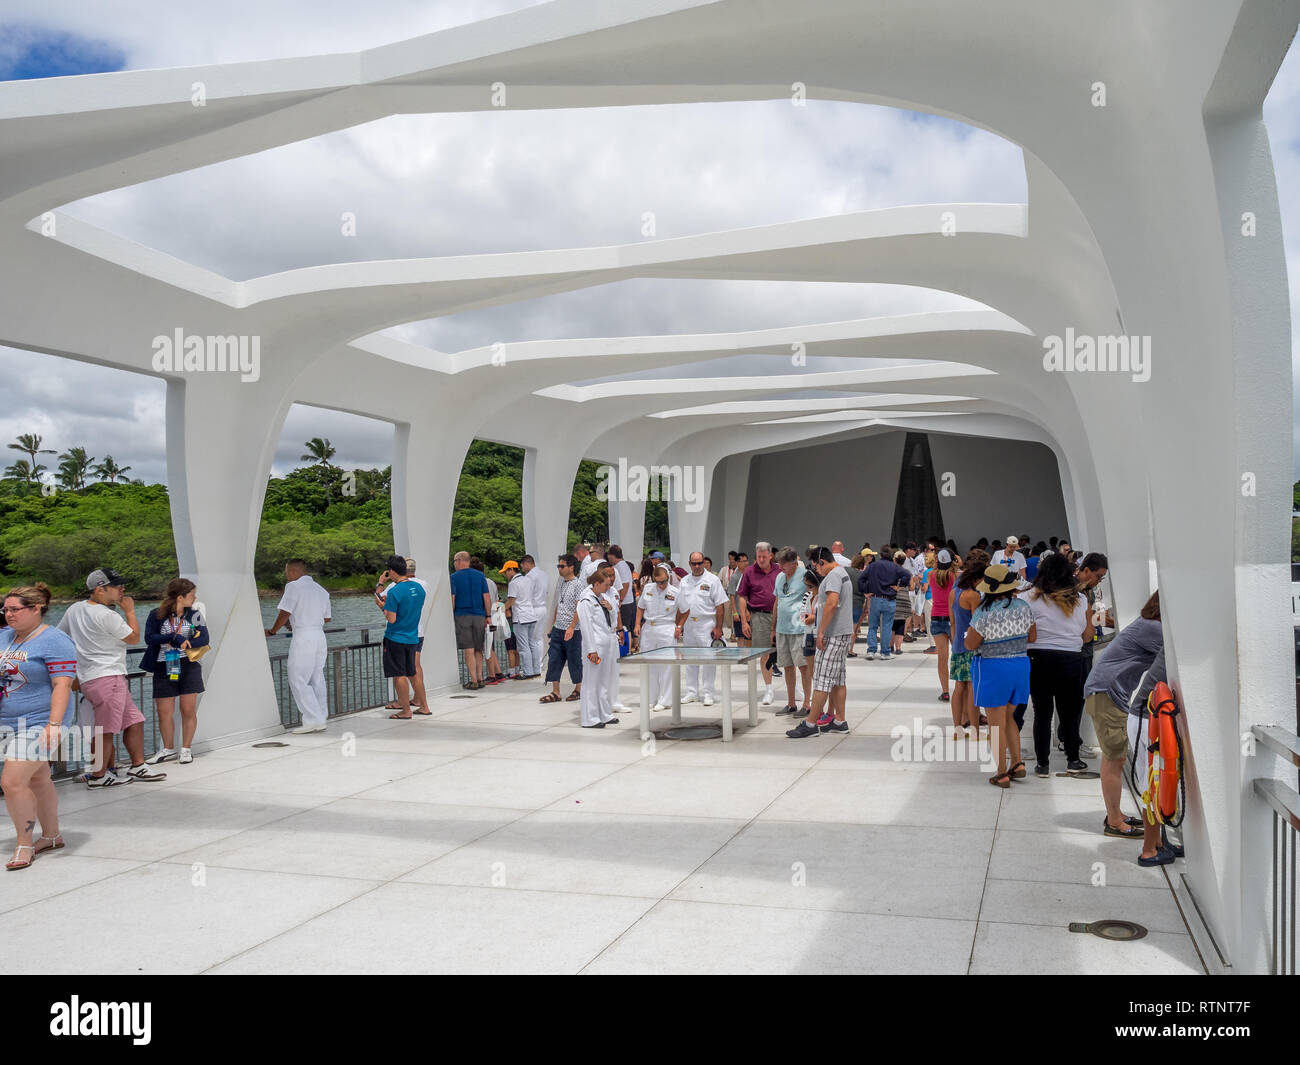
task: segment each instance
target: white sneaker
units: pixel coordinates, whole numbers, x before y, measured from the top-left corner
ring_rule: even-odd
[[[167,774],[158,771],[147,763],[143,763],[138,766],[134,766],[126,770],[126,775],[136,782],[158,782],[166,779]]]
[[[709,707],[714,705],[714,700],[712,696],[708,694],[703,696],[702,702],[704,706]]]
[[[86,775],[86,784],[90,788],[112,787],[131,783],[133,779],[129,776],[118,776],[115,771],[110,769],[101,776],[97,777]]]
[[[614,702],[610,708],[612,712],[626,712],[629,708],[620,702]]]
[[[760,702],[760,705],[767,706],[772,704],[774,700],[773,692],[769,689],[768,689],[763,696]]]
[[[687,693],[682,697],[681,702],[683,705],[697,701],[695,693]]]
[[[326,731],[326,725],[312,727],[304,725],[291,731],[295,734],[303,735]]]
[[[164,747],[160,749],[151,757],[145,760],[147,765],[155,765],[170,761],[177,759],[177,752],[173,749]]]
[[[182,748],[178,760],[179,764],[190,764],[193,760],[193,756],[190,748]]]
[[[657,704],[652,705],[650,709],[651,712],[660,712],[665,711],[669,709],[669,707],[665,705],[655,703]]]

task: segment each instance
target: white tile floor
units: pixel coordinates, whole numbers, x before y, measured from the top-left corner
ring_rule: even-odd
[[[949,747],[942,761],[894,730],[950,723],[950,707],[938,701],[935,662],[919,645],[899,660],[849,663],[849,734],[788,741],[789,720],[764,709],[754,730],[737,710],[735,742],[639,740],[633,709],[616,729],[579,730],[576,704],[539,705],[540,687],[518,682],[434,701],[432,717],[392,723],[381,710],[333,721],[327,735],[285,736],[286,749],[225,748],[168,769],[169,781],[94,792],[70,783],[59,787],[66,849],[42,856],[24,872],[3,874],[0,908],[11,958],[31,958],[31,972],[79,971],[91,933],[130,916],[148,936],[149,951],[99,961],[127,972],[897,972],[1196,973],[1203,969],[1163,871],[1137,867],[1138,843],[1102,837],[1098,782],[1030,776],[1006,792],[987,785],[988,770]],[[1114,943],[1067,931],[1069,922],[1132,919],[1151,930],[1141,942]],[[638,678],[629,672],[621,695],[634,708]],[[709,720],[697,703],[686,720]]]

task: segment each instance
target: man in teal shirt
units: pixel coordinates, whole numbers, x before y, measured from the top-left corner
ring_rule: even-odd
[[[776,642],[777,664],[783,672],[787,689],[787,706],[777,714],[807,714],[811,705],[811,670],[803,651],[804,640],[807,629],[803,622],[805,593],[804,567],[797,552],[792,547],[785,547],[775,556],[781,571],[776,578],[774,588],[776,623]],[[795,669],[802,679],[804,696],[802,712],[796,705]]]
[[[411,684],[415,690],[415,703],[422,708],[421,714],[430,714],[423,686],[417,674],[415,657],[419,642],[419,623],[424,607],[425,593],[420,584],[410,579],[405,558],[395,554],[388,559],[387,569],[380,582],[392,581],[382,599],[376,592],[375,599],[387,621],[383,643],[383,668],[385,677],[392,679],[398,711],[389,716],[394,719],[408,719],[412,718],[411,699]]]

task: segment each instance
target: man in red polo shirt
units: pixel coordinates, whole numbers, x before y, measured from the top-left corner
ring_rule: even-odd
[[[774,646],[773,610],[775,603],[774,585],[781,569],[774,564],[771,544],[760,541],[756,546],[756,562],[744,571],[736,592],[737,607],[740,613],[743,635],[751,640],[751,647],[758,648]],[[766,706],[773,704],[772,674],[765,658],[763,665],[765,692],[760,704]]]

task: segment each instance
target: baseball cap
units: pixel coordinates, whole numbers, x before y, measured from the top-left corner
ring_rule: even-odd
[[[658,560],[662,560],[665,559],[665,555],[661,552],[655,551],[650,554],[650,558]]]
[[[517,561],[513,560],[507,560],[501,567],[501,572],[505,572],[508,570],[519,569],[519,565]]]
[[[952,563],[952,556],[950,552],[945,549],[940,549],[937,554],[937,560],[940,565],[948,565]]]
[[[1019,539],[1013,535],[1006,538],[1006,543],[1008,547],[1014,548],[1019,546]]]
[[[91,572],[86,579],[86,588],[92,591],[98,588],[106,586],[124,586],[128,583],[125,578],[110,568],[104,567]]]

